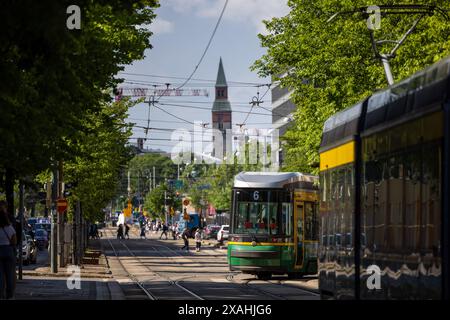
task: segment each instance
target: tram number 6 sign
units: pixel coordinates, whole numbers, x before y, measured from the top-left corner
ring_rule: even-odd
[[[253,199],[256,201],[258,201],[260,197],[259,192],[260,191],[254,191],[253,195]]]

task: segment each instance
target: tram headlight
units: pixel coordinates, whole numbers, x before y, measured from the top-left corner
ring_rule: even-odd
[[[254,248],[257,244],[257,243],[254,239],[251,243]]]

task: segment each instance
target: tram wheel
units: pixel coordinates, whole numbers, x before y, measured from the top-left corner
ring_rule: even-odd
[[[272,274],[271,273],[261,272],[262,273],[257,273],[256,275],[259,280],[270,280],[272,276]]]

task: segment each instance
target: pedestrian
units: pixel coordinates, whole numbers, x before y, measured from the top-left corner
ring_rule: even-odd
[[[180,249],[183,250],[186,248],[186,249],[189,253],[189,241],[190,231],[188,227],[186,227],[183,232],[182,234],[182,238],[184,242],[184,246]]]
[[[129,239],[129,232],[130,228],[126,222],[125,225],[125,238],[128,239]]]
[[[165,235],[165,239],[167,240],[167,234],[168,228],[166,224],[164,223],[162,226],[162,231],[160,237],[161,240],[162,238],[162,236]]]
[[[142,225],[141,227],[141,231],[140,236],[142,240],[142,238],[143,236],[145,240],[146,238],[146,229],[145,225]]]
[[[176,240],[176,232],[177,228],[175,224],[173,226],[172,224],[171,231],[173,239],[174,240]]]
[[[16,232],[8,217],[7,208],[7,203],[4,201],[0,201],[0,299],[11,299],[14,297],[15,283],[15,276],[16,258],[15,249],[17,242]]]
[[[202,239],[202,230],[199,228],[198,228],[195,233],[196,250],[196,252],[199,252],[200,250]]]
[[[120,224],[117,230],[117,239],[124,239],[123,226],[124,225]]]

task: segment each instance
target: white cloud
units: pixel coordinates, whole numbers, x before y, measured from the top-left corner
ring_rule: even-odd
[[[174,23],[171,22],[167,20],[157,17],[153,23],[149,25],[145,25],[144,27],[148,29],[154,33],[156,35],[166,33],[171,33],[174,29]]]
[[[238,22],[249,22],[255,27],[257,32],[261,33],[265,33],[265,27],[261,20],[269,20],[270,18],[283,16],[289,13],[289,8],[287,5],[287,0],[229,0],[223,19],[226,20]],[[165,4],[170,7],[175,11],[186,14],[194,14],[201,17],[218,17],[226,0],[165,0]]]

